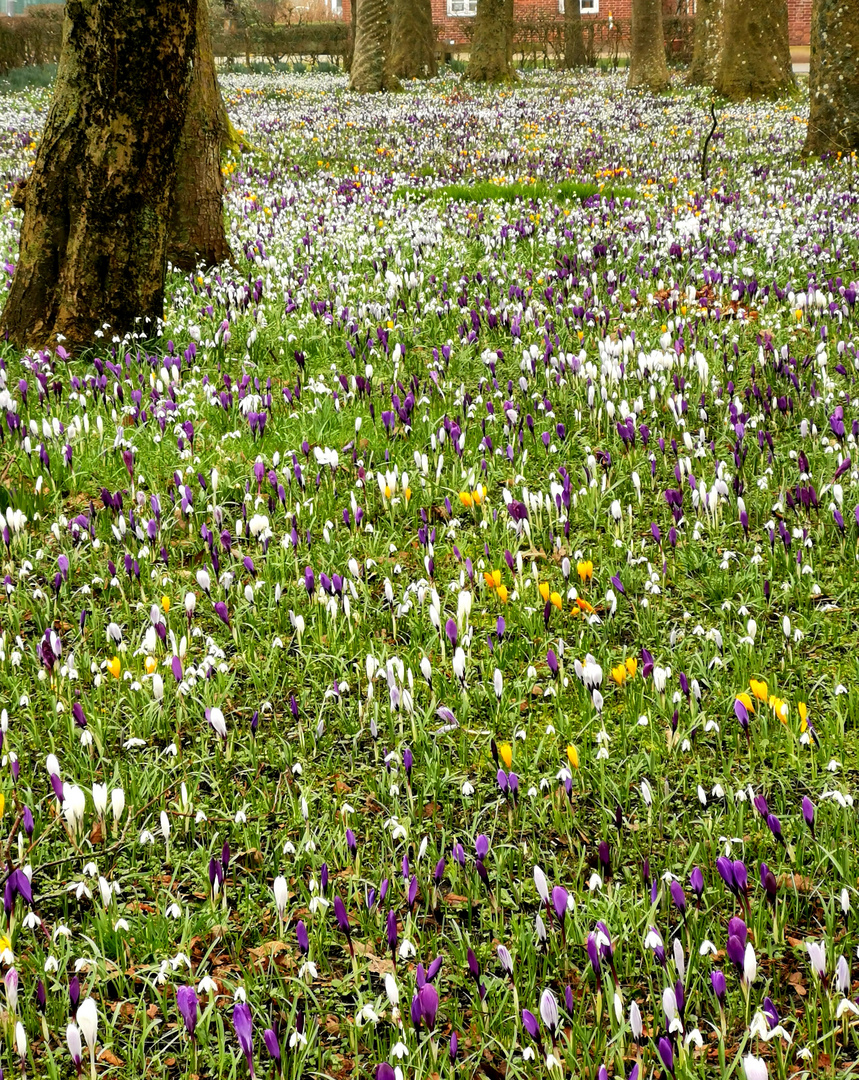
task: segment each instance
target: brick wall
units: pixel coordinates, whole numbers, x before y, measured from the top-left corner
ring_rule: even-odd
[[[465,30],[471,19],[468,15],[452,16],[448,15],[448,4],[455,5],[457,10],[474,10],[475,0],[432,0],[433,20],[436,26],[440,43],[453,43],[461,45],[468,41],[469,34]],[[808,45],[810,38],[812,0],[788,0],[790,45]],[[558,0],[514,0],[514,9],[517,16],[524,18],[539,16],[560,18]],[[632,0],[596,0],[599,18],[604,19],[610,14],[621,20],[630,20]],[[351,17],[351,0],[342,0],[343,18],[348,21]],[[665,13],[669,14],[676,10],[675,0],[665,0]],[[596,16],[583,13],[584,22]],[[595,0],[584,0],[593,4]]]
[[[810,35],[812,0],[788,0],[790,45],[808,45],[810,41]]]

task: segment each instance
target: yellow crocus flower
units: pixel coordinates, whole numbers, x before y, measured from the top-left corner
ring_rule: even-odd
[[[735,696],[745,707],[750,714],[754,714],[755,710],[751,698],[747,692],[741,692]]]
[[[626,666],[623,664],[619,664],[611,669],[610,673],[612,680],[622,687],[625,683],[627,676]]]
[[[502,584],[497,589],[497,595],[500,600],[504,603],[506,603],[508,598],[508,590],[506,586]]]
[[[574,745],[571,744],[567,746],[566,751],[568,760],[573,769],[579,769],[579,757],[577,749]]]
[[[548,583],[542,582],[539,585],[539,591],[542,598],[544,602],[548,602],[550,595],[550,588]]]
[[[625,664],[628,676],[631,679],[635,677],[637,673],[637,666],[638,662],[636,658],[632,657],[626,659]]]
[[[558,610],[562,610],[563,602],[561,597],[558,592],[551,592],[549,599],[552,605],[556,607]]]
[[[161,604],[162,608],[165,613],[169,613],[171,605],[171,601],[169,597],[165,595],[161,597]]]
[[[157,669],[157,660],[152,656],[147,656],[145,662],[145,669],[147,674],[152,675]]]
[[[768,687],[766,682],[762,680],[750,679],[750,686],[752,693],[757,700],[766,703],[768,700]]]
[[[504,765],[507,770],[510,770],[512,763],[512,747],[510,743],[503,743],[498,746],[498,754]]]
[[[118,656],[113,656],[107,663],[107,670],[112,674],[114,678],[118,679],[121,671],[121,664]]]
[[[470,493],[466,491],[459,492],[459,497],[463,507],[468,508],[472,508],[472,497]]]
[[[593,562],[588,560],[589,561],[578,561],[576,567],[578,576],[583,583],[592,580],[593,574]]]

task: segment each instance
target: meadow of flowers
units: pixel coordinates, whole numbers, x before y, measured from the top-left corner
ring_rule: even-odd
[[[225,164],[234,266],[171,280],[163,336],[104,340],[90,357],[3,352],[0,397],[3,604],[0,608],[2,1066],[7,1075],[162,1077],[639,1077],[840,1075],[859,1054],[857,821],[859,412],[854,402],[859,355],[859,203],[852,160],[800,163],[804,100],[724,111],[702,185],[699,162],[709,103],[681,89],[662,99],[625,95],[620,77],[531,75],[509,92],[472,91],[451,77],[374,100],[351,98],[335,76],[227,76],[224,93],[245,149]],[[27,170],[48,99],[42,90],[4,98],[0,166],[6,193]],[[534,184],[535,199],[450,199],[446,184]],[[7,278],[14,272],[19,219],[6,201],[0,231]],[[570,181],[594,187],[583,199],[556,186]]]

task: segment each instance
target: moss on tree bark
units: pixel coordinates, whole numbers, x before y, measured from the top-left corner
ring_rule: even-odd
[[[391,41],[389,61],[389,71],[397,79],[407,78],[431,77],[437,74],[436,41],[430,0],[392,0],[391,11]]]
[[[350,89],[363,93],[371,93],[399,88],[399,83],[389,68],[388,59],[390,47],[390,21],[389,0],[357,0],[357,14],[355,43],[350,72]]]
[[[563,65],[566,70],[585,65],[586,61],[580,4],[580,0],[565,0],[564,17],[564,44]]]
[[[810,71],[810,113],[803,153],[817,155],[827,152],[847,152],[859,150],[859,2],[855,0],[815,0],[812,16]]]
[[[507,0],[478,0],[469,60],[466,76],[470,81],[486,83],[509,83],[516,80],[516,74],[512,62],[512,4]]]
[[[232,130],[217,80],[213,53],[207,0],[198,0],[193,74],[182,135],[176,153],[176,179],[170,215],[168,257],[173,264],[184,270],[189,270],[201,263],[210,267],[232,259],[232,253],[225,234],[221,161],[222,150],[232,137]]]
[[[627,82],[627,89],[646,89],[658,93],[667,86],[670,80],[666,59],[662,19],[662,0],[633,0],[629,71]]]
[[[697,0],[694,35],[694,46],[692,59],[686,81],[691,85],[711,86],[715,83],[720,66],[724,39],[724,10],[725,0]]]
[[[715,85],[717,92],[730,100],[756,99],[777,96],[795,88],[789,42],[787,0],[725,0],[724,27],[724,41],[720,65]]]
[[[67,0],[63,42],[54,93],[35,163],[24,193],[24,213],[17,266],[0,324],[0,333],[22,348],[53,347],[61,336],[72,347],[91,345],[105,322],[113,333],[155,330],[163,308],[169,206],[175,170],[175,151],[184,124],[195,42],[196,0]]]

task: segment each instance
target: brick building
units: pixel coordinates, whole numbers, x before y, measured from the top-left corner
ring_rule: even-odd
[[[470,38],[465,28],[466,21],[475,16],[477,0],[432,0],[433,20],[438,29],[439,41],[453,44],[464,44]],[[606,20],[609,16],[626,23],[630,20],[632,0],[578,0],[584,19]],[[812,0],[788,0],[790,44],[800,46],[809,44]],[[548,17],[560,17],[564,9],[564,0],[514,0],[515,14],[521,18]],[[665,14],[694,14],[694,0],[670,0],[665,0]],[[351,0],[342,0],[342,17],[348,21],[351,16]]]

